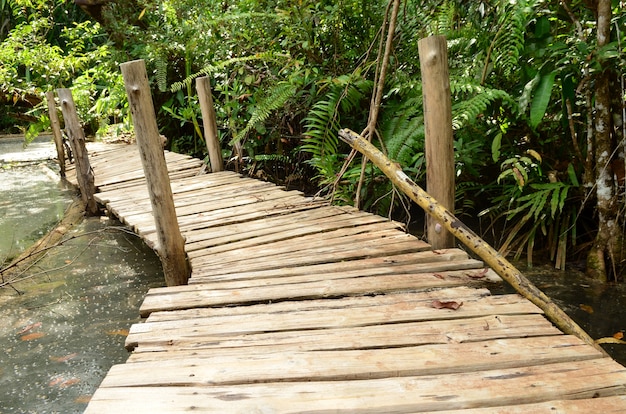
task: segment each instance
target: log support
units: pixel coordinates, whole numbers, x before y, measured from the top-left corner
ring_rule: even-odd
[[[56,89],[58,95],[64,120],[66,133],[69,139],[71,149],[75,160],[77,181],[79,185],[82,199],[86,207],[86,213],[89,215],[96,215],[99,210],[94,197],[95,189],[94,175],[88,158],[88,154],[85,143],[85,136],[77,114],[71,91],[69,88]]]
[[[196,86],[202,113],[205,139],[209,156],[211,171],[216,172],[223,171],[223,162],[217,126],[216,118],[209,77],[200,77],[196,79]]]
[[[167,286],[186,285],[190,274],[190,269],[184,248],[185,240],[181,234],[176,214],[166,161],[163,150],[162,140],[159,133],[144,60],[137,60],[124,63],[120,65],[130,106],[139,152],[147,182],[156,228],[158,243],[156,250],[161,260]]]
[[[418,41],[423,90],[425,130],[426,176],[426,190],[448,210],[454,211],[455,175],[451,104],[446,38],[442,36],[431,36]],[[443,228],[433,217],[427,215],[427,240],[434,249],[442,249],[454,247],[454,236]]]
[[[63,179],[66,176],[65,171],[65,152],[63,144],[63,136],[60,127],[60,123],[57,111],[54,92],[49,90],[46,95],[50,121],[57,153],[57,157],[60,170],[60,175]]]

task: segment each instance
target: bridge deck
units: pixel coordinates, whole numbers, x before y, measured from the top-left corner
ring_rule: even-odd
[[[146,321],[132,326],[125,345],[132,352],[126,364],[113,366],[87,407],[87,414],[121,412],[144,413],[212,412],[219,413],[410,413],[443,411],[465,413],[557,413],[622,412],[626,406],[626,369],[573,336],[564,335],[545,319],[540,309],[517,295],[492,296],[485,286],[498,276],[458,248],[433,252],[425,242],[403,232],[399,224],[348,207],[338,207],[229,172],[200,174],[201,161],[181,155],[166,153],[179,220],[193,272],[188,286],[150,289],[140,310]],[[97,199],[154,247],[157,242],[145,181],[136,147],[127,146],[110,150],[92,151],[91,158],[99,191]]]

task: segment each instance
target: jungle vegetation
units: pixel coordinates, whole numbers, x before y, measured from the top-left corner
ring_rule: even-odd
[[[424,181],[424,138],[422,96],[417,41],[432,34],[447,36],[455,139],[457,215],[479,219],[484,234],[491,234],[498,248],[532,262],[534,253],[543,252],[562,270],[567,260],[586,260],[589,275],[604,280],[622,280],[626,271],[625,228],[625,79],[626,6],[622,0],[494,0],[474,1],[452,0],[218,0],[53,0],[0,0],[0,131],[22,131],[30,137],[48,126],[43,94],[58,87],[71,87],[87,132],[96,136],[122,134],[132,128],[118,64],[127,60],[144,59],[148,67],[161,132],[168,137],[170,149],[206,157],[193,79],[204,74],[211,77],[224,157],[229,167],[255,176],[329,196],[337,203],[359,203],[361,208],[396,217],[411,212],[405,200],[377,169],[366,163],[363,174],[360,159],[346,163],[350,149],[338,140],[337,131],[344,126],[360,132],[367,126],[370,104],[380,71],[381,53],[393,12],[397,10],[379,115],[368,136],[418,183]]]

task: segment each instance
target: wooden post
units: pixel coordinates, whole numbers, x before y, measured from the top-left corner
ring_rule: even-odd
[[[454,211],[455,181],[455,173],[450,92],[446,38],[442,36],[430,36],[418,42],[422,79],[424,108],[425,130],[426,174],[427,179],[426,190],[448,210]],[[427,240],[435,250],[454,247],[454,236],[448,232],[431,216],[427,216]]]
[[[185,241],[180,232],[176,214],[170,182],[161,139],[155,117],[155,113],[144,61],[137,60],[124,63],[120,65],[130,106],[139,151],[149,191],[158,240],[156,251],[161,260],[167,286],[174,286],[187,284],[190,272],[184,247]]]
[[[47,102],[51,127],[57,152],[57,156],[60,169],[60,176],[64,178],[66,176],[65,171],[65,150],[64,150],[62,133],[60,127],[60,122],[58,116],[54,93],[53,91],[47,91],[46,96]]]
[[[95,216],[98,212],[98,206],[94,198],[95,190],[94,175],[88,157],[88,153],[85,144],[85,136],[77,114],[71,91],[69,88],[56,89],[61,105],[66,131],[75,160],[77,181],[80,189],[82,199],[85,204],[86,214]]]
[[[200,77],[196,79],[196,86],[202,113],[205,138],[212,172],[216,172],[223,171],[223,161],[221,151],[221,147],[218,135],[215,110],[211,92],[210,81],[208,77]]]

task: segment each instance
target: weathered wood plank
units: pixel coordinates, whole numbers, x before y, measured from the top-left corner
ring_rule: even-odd
[[[187,239],[186,249],[191,257],[191,252],[220,246],[224,249],[231,249],[230,244],[244,241],[250,245],[257,245],[340,229],[348,227],[353,227],[375,223],[384,223],[389,221],[384,218],[372,215],[356,215],[335,213],[330,209],[319,208],[313,211],[292,214],[286,217],[277,217],[266,220],[258,220],[254,222],[224,226],[200,232],[190,232],[186,233]],[[400,224],[395,223],[393,227],[400,228]]]
[[[153,387],[101,388],[95,393],[87,410],[86,414],[118,412],[129,412],[140,413],[197,411],[211,413],[279,412],[284,413],[403,413],[503,406],[544,402],[562,399],[588,399],[596,397],[608,397],[625,393],[623,381],[626,370],[607,357],[593,360],[455,374],[364,380],[257,384],[234,386],[215,386]]]
[[[261,314],[256,314],[253,319],[250,314],[236,315],[238,314],[195,318],[136,324],[131,327],[128,342],[140,342],[133,339],[132,335],[158,330],[166,331],[171,329],[182,330],[190,327],[196,330],[193,334],[204,335],[220,332],[255,333],[343,327],[352,327],[405,322],[420,322],[424,321],[457,318],[462,319],[490,315],[537,313],[537,308],[522,301],[512,303],[510,298],[493,297],[489,296],[480,299],[456,298],[450,297],[442,293],[439,300],[436,292],[421,300],[386,303],[377,297],[369,305],[351,306],[340,308],[299,309],[297,305],[289,304],[293,308],[275,314],[269,313],[267,319]],[[434,300],[448,301],[455,300],[464,303],[458,310],[438,309],[431,307]],[[143,315],[147,317],[151,309],[146,306],[142,306]],[[212,315],[211,310],[205,313],[200,308],[196,315]],[[176,309],[176,302],[169,300],[169,308]],[[266,312],[271,312],[275,302],[266,306]]]
[[[227,288],[237,288],[258,286],[274,284],[287,284],[338,279],[346,279],[354,277],[360,277],[389,274],[412,274],[442,272],[452,270],[458,270],[462,262],[464,267],[469,259],[466,253],[459,249],[449,249],[436,255],[432,251],[416,252],[412,264],[401,266],[391,266],[387,268],[361,268],[357,266],[353,269],[339,271],[331,267],[332,272],[318,273],[304,270],[300,275],[286,275],[279,272],[270,273],[265,277],[247,277],[243,274],[231,273],[232,277],[219,278],[206,277],[202,283],[210,283],[212,288],[222,289]],[[474,266],[479,263],[472,261],[472,270],[461,276],[457,274],[438,274],[434,276],[444,281],[448,277],[456,278],[464,276],[475,279],[488,280],[491,275],[487,269],[475,270]],[[273,260],[269,256],[267,260]],[[465,277],[464,282],[469,281]]]
[[[198,386],[203,384],[222,385],[236,385],[263,382],[336,381],[434,375],[443,377],[447,374],[473,372],[603,358],[602,353],[587,345],[576,337],[559,335],[548,337],[537,337],[530,341],[523,338],[501,339],[481,342],[457,343],[357,350],[293,351],[222,355],[218,350],[214,355],[191,355],[186,359],[150,361],[114,366],[99,387],[172,386]]]
[[[189,252],[188,256],[199,263],[216,263],[223,266],[230,262],[240,262],[242,248],[246,251],[245,257],[247,261],[257,258],[272,260],[272,256],[279,256],[308,250],[312,251],[322,247],[326,249],[332,246],[350,249],[354,249],[355,245],[345,246],[346,241],[354,244],[371,240],[386,240],[392,238],[408,240],[412,239],[397,231],[398,227],[396,223],[389,221],[376,221],[356,226],[338,226],[327,225],[327,231],[314,232],[296,229],[284,234],[283,240],[273,240],[269,238],[262,238],[260,244],[255,240],[247,240],[231,243],[225,246],[206,248],[199,251]]]
[[[296,318],[302,318],[299,312],[323,311],[328,310],[347,311],[361,313],[372,308],[376,310],[383,306],[390,306],[388,313],[395,315],[398,310],[419,307],[420,302],[427,304],[435,300],[448,301],[453,300],[468,303],[479,301],[480,306],[493,306],[486,314],[501,314],[522,313],[529,314],[542,313],[540,309],[532,304],[529,307],[527,301],[517,295],[505,295],[491,296],[489,290],[484,288],[472,288],[464,286],[417,292],[409,292],[389,293],[372,296],[356,296],[337,298],[332,300],[320,299],[311,299],[304,301],[291,301],[235,307],[199,308],[171,311],[157,311],[149,315],[148,322],[157,322],[185,320],[218,316],[241,317],[246,319],[269,316],[276,314],[285,316],[296,313]],[[343,314],[339,314],[335,317],[345,321]],[[463,307],[462,311],[466,317],[467,307]]]
[[[193,278],[189,283],[201,283],[224,280],[259,279],[317,274],[317,275],[342,272],[349,276],[363,276],[382,275],[398,273],[415,273],[411,265],[429,261],[438,261],[434,258],[430,260],[430,256],[439,255],[441,251],[434,252],[427,249],[428,245],[424,242],[421,248],[408,253],[390,254],[384,256],[365,258],[357,258],[347,261],[305,265],[301,263],[293,267],[282,267],[265,270],[251,270],[237,271],[233,268],[223,269],[219,272],[210,267],[196,267]],[[501,281],[494,271],[488,270],[483,274],[483,270],[476,269],[476,272],[472,272],[470,276],[476,279],[488,281]]]
[[[553,414],[557,413],[578,414],[600,413],[605,414],[619,414],[623,413],[626,407],[626,396],[620,395],[610,397],[598,398],[552,401],[530,404],[511,405],[496,407],[476,408],[461,410],[446,410],[445,414]],[[423,412],[423,414],[433,414],[437,413],[441,414],[441,411],[433,412]]]
[[[226,252],[209,256],[202,256],[192,259],[196,266],[210,266],[216,271],[225,268],[232,269],[236,267],[261,270],[287,266],[334,262],[353,259],[414,252],[423,250],[424,243],[413,237],[398,231],[392,227],[391,229],[361,233],[359,228],[353,229],[355,233],[344,237],[328,238],[322,237],[305,244],[293,244],[284,249],[274,252],[268,251],[265,246],[260,246],[251,250],[245,257],[238,256],[236,252]],[[267,257],[267,262],[260,262],[254,259],[260,257]]]
[[[155,329],[145,332],[133,333],[127,338],[126,345],[127,349],[136,351],[129,357],[127,362],[171,360],[190,357],[201,358],[205,355],[246,355],[309,350],[321,351],[336,350],[393,348],[423,345],[474,342],[508,338],[560,335],[560,331],[556,328],[540,314],[512,315],[489,315],[470,318],[441,320],[421,322],[397,322],[393,317],[373,325],[316,329],[300,329],[272,332],[233,333],[223,332],[196,332],[192,335],[168,330],[162,331]],[[167,350],[167,356],[160,353]]]
[[[409,290],[420,290],[456,286],[469,283],[471,279],[463,272],[456,272],[457,277],[440,277],[431,273],[394,275],[320,280],[292,285],[284,284],[235,289],[213,289],[209,286],[205,286],[192,284],[165,291],[158,289],[150,289],[141,307],[140,312],[143,316],[158,310],[170,310],[197,307],[205,307],[312,298],[337,297],[353,295],[362,295]],[[473,260],[454,262],[454,267],[469,269],[479,267],[480,262]],[[439,265],[443,268],[452,264],[443,262]]]

